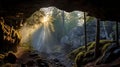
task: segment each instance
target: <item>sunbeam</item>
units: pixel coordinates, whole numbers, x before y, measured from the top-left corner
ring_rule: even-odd
[[[54,32],[54,27],[52,21],[53,23],[52,18],[52,17],[48,15],[46,15],[40,18],[41,26],[33,35],[32,40],[32,42],[34,49],[39,50],[37,51],[42,52],[49,53],[54,51],[51,49],[55,48],[50,46],[53,46],[55,44],[54,39],[54,38],[51,33]]]

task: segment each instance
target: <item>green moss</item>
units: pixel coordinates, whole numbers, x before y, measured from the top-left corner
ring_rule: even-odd
[[[85,50],[85,46],[82,46],[74,50],[70,53],[68,55],[69,58],[73,60],[75,60],[75,58],[79,52],[81,52],[85,51],[84,48]]]
[[[100,40],[100,43],[103,44],[108,43],[112,43],[114,41],[110,40]]]
[[[75,60],[77,63],[80,59],[82,61],[83,56],[84,57],[85,52],[82,52],[78,53],[78,54],[75,59]]]
[[[94,57],[94,52],[95,42],[92,42],[88,43],[88,50],[89,51],[85,52],[85,46],[82,46],[75,50],[70,53],[71,54],[70,56],[73,60],[75,57],[75,61],[78,67],[79,66],[80,66],[92,61],[96,60]],[[106,50],[111,44],[112,43],[114,42],[110,40],[100,40],[99,51],[100,51],[100,55],[101,57]]]
[[[86,52],[85,52],[83,61],[84,63],[87,62],[85,63],[92,61],[93,61],[94,57],[94,49]]]
[[[103,47],[104,45],[108,43],[112,43],[114,41],[108,40],[100,40],[100,44],[99,47]],[[90,44],[88,46],[88,51],[94,49],[96,43],[94,42],[90,42]]]
[[[92,49],[94,49],[95,43],[96,42],[91,42],[89,46],[88,44],[88,51]]]
[[[93,55],[94,51],[94,49],[86,52],[85,53],[84,57],[91,57],[89,56]]]
[[[81,52],[76,56],[75,61],[77,65],[78,66],[85,65],[85,64],[94,60],[94,50],[92,50],[85,52]]]
[[[79,52],[84,52],[85,50],[85,46],[82,46],[74,50],[70,53],[68,55],[69,58],[73,60],[75,60],[75,58]],[[94,42],[90,42],[86,45],[91,46],[91,44]]]
[[[93,42],[90,42],[86,45],[90,46]]]
[[[106,50],[113,42],[114,41],[108,40],[100,40],[99,51],[100,49],[101,55],[106,51]]]
[[[112,43],[108,43],[106,44],[102,47],[101,51],[103,54],[106,50],[111,44]]]
[[[108,43],[113,43],[113,41],[111,40],[100,40],[100,45],[103,46]]]

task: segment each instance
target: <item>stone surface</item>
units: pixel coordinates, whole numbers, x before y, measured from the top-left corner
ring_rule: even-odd
[[[14,29],[12,28],[14,27],[11,27],[5,24],[4,21],[5,20],[0,20],[0,43],[1,41],[0,46],[0,53],[2,53],[10,51],[10,50],[16,52],[17,48],[17,46],[19,43],[21,38],[19,33],[17,33],[19,32]]]
[[[73,60],[75,60],[77,67],[83,67],[81,66],[88,64],[86,63],[90,63],[94,62],[93,66],[94,64],[95,66],[95,60],[97,63],[96,64],[98,65],[111,63],[112,62],[116,60],[116,59],[120,57],[120,51],[119,47],[118,47],[114,44],[112,43],[116,43],[114,41],[106,40],[102,40],[100,41],[99,52],[99,58],[95,58],[94,55],[94,50],[95,42],[90,42],[88,45],[88,51],[85,51],[85,47],[81,46],[80,48],[76,49],[73,51],[68,55],[70,59],[71,58]]]
[[[6,55],[3,59],[4,63],[8,63],[15,64],[17,59],[17,57],[12,53],[8,53],[8,55]]]
[[[100,60],[96,63],[99,64],[103,64],[110,63],[114,61],[118,58],[120,57],[120,49],[116,44],[112,44],[114,45],[109,46],[105,53],[102,57],[103,58],[99,59]]]
[[[111,0],[113,1],[97,0],[98,1],[94,0],[89,1],[87,0],[73,0],[75,1],[71,0],[54,0],[56,1],[52,0],[25,0],[23,1],[19,0],[11,1],[5,0],[1,0],[0,3],[0,7],[1,7],[0,11],[0,15],[2,16],[11,15],[15,15],[17,13],[22,12],[24,13],[26,17],[28,17],[34,12],[40,8],[44,7],[53,6],[54,6],[63,10],[70,11],[78,10],[83,11],[85,11],[89,13],[89,15],[97,17],[102,19],[103,20],[113,20],[120,21],[119,17],[120,13],[118,12],[120,12],[119,3],[120,2],[116,1]]]

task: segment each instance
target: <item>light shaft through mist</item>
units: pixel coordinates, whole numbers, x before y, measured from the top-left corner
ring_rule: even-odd
[[[61,10],[59,10],[53,7],[49,7],[51,8],[42,8],[38,11],[34,12],[31,17],[27,19],[23,26],[20,30],[21,34],[22,34],[22,38],[21,42],[24,46],[29,45],[35,50],[40,51],[44,51],[42,52],[47,51],[56,52],[60,52],[61,50],[62,49],[64,44],[61,41],[63,37],[69,33],[72,28],[74,28],[76,26],[81,26],[84,24],[80,21],[79,17],[82,17],[80,12],[68,13],[64,11],[63,10],[63,14],[62,15]],[[63,18],[60,17],[63,16]],[[63,45],[60,45],[62,44],[63,44]],[[75,19],[72,19],[73,18]],[[67,33],[64,33],[65,32]]]
[[[35,49],[41,52],[46,52],[47,53],[52,52],[52,50],[51,45],[52,47],[54,43],[54,39],[52,35],[53,30],[50,29],[54,29],[53,26],[51,19],[51,17],[47,15],[41,18],[40,19],[41,24],[42,26],[34,33],[32,38],[32,42],[34,49]]]

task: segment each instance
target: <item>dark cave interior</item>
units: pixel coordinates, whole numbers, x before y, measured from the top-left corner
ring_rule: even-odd
[[[32,67],[36,66],[41,67],[92,67],[120,67],[120,35],[119,37],[120,29],[120,23],[119,25],[120,19],[120,7],[119,1],[115,0],[22,0],[0,0],[0,67]],[[33,41],[35,41],[36,43],[35,44],[35,48],[37,48],[36,46],[38,43],[41,44],[41,43],[46,45],[48,46],[43,47],[43,50],[48,51],[48,53],[44,53],[44,52],[39,53],[39,51],[33,50],[33,46],[27,45],[23,47],[21,47],[21,43],[22,37],[23,35],[28,36],[28,37],[23,37],[24,38],[30,39],[29,36],[33,36]],[[66,32],[68,33],[62,37],[62,34],[66,34],[64,32],[68,26],[68,29],[70,26],[74,25],[76,21],[81,18],[76,18],[78,19],[73,20],[77,15],[72,11],[82,11],[84,15],[82,18],[84,20],[84,24],[80,27],[81,26],[74,26],[74,29],[70,28],[70,32]],[[53,45],[49,45],[49,46],[46,44],[57,44],[52,42],[57,40],[51,37],[51,31],[55,32],[53,33],[52,34],[57,37],[58,35],[58,39],[63,41],[65,45],[63,47],[62,45],[63,49],[64,50],[65,48],[67,55],[65,54],[59,52],[56,51],[62,48],[61,47]],[[52,18],[50,16],[46,16],[44,12],[40,11],[41,8],[46,8],[49,7],[54,7]],[[75,41],[75,44],[77,40],[82,42],[80,44],[85,44],[84,45],[78,47],[73,50],[72,50],[74,45],[72,41]],[[68,14],[68,12],[72,14],[69,15],[70,19],[67,20],[65,19]],[[66,22],[73,22],[73,24],[72,23],[65,27]],[[87,20],[87,16],[90,16],[89,20],[93,19],[91,20],[93,21],[85,21]],[[57,53],[53,53],[47,54],[52,50]],[[59,34],[59,35],[53,30],[58,30]],[[87,43],[86,44],[87,39],[92,40]],[[31,43],[31,41],[27,41],[26,45],[27,44]],[[34,16],[38,18],[40,18],[36,20],[35,20]],[[53,47],[53,49],[49,50],[49,47]],[[55,24],[56,25],[56,29],[54,29]],[[40,22],[36,23],[39,19]],[[36,31],[32,30],[36,28]],[[22,31],[22,35],[20,32],[18,31]],[[84,34],[82,33],[78,33],[80,32],[84,32]],[[54,18],[56,19],[57,18],[57,20],[53,20]],[[57,12],[59,14],[57,17]],[[27,23],[27,22],[31,22],[32,23]],[[112,37],[112,40],[109,38]],[[26,23],[26,27],[24,26]],[[30,34],[30,35],[26,35],[26,34]],[[39,34],[39,38],[37,38],[38,36]],[[69,44],[66,40],[68,40]],[[57,58],[53,57],[57,56]],[[35,33],[31,35],[32,34],[30,33]],[[33,22],[34,20],[35,24]],[[54,23],[57,22],[59,23]],[[41,24],[42,26],[39,25]],[[60,26],[61,23],[61,28]],[[43,41],[46,40],[45,42]],[[37,43],[38,40],[39,42]],[[67,59],[69,58],[70,60]]]

